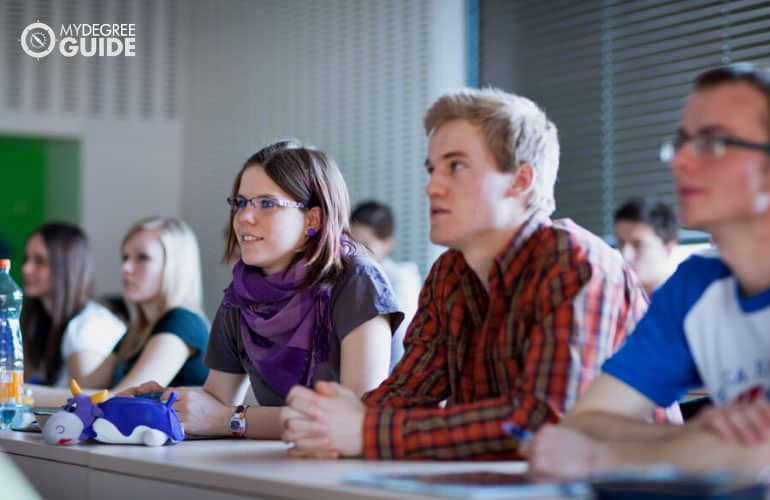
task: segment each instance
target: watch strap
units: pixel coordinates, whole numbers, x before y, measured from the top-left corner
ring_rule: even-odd
[[[242,438],[245,436],[247,419],[246,421],[246,413],[249,406],[247,405],[238,405],[235,410],[229,421],[229,426],[232,436],[238,438]]]

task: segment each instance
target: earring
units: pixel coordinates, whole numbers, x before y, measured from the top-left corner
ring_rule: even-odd
[[[307,229],[307,235],[308,237],[312,237],[316,234],[316,230],[312,227]]]

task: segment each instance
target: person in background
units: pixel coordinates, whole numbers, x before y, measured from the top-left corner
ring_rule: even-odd
[[[678,195],[680,220],[687,227],[709,232],[716,248],[689,257],[654,295],[647,313],[625,345],[603,367],[603,372],[559,426],[545,427],[530,443],[530,471],[563,476],[583,476],[616,468],[665,462],[688,471],[728,470],[766,480],[770,458],[770,403],[767,396],[770,385],[770,222],[770,69],[743,63],[708,70],[697,77],[682,111],[676,138],[663,144],[660,157],[670,163]],[[669,404],[687,391],[704,385],[716,405],[684,426],[657,425],[641,420],[652,406]]]
[[[678,223],[673,209],[666,203],[648,198],[635,198],[627,201],[617,209],[614,215],[615,232],[618,249],[637,275],[649,296],[674,272],[677,263],[673,257],[673,252],[678,240]]]
[[[450,248],[437,259],[422,289],[418,309],[405,337],[405,355],[387,380],[361,401],[339,384],[317,383],[316,391],[298,386],[291,391],[284,414],[284,440],[294,444],[291,455],[319,457],[360,456],[371,459],[517,459],[523,436],[547,422],[555,422],[570,408],[641,317],[647,305],[644,291],[618,253],[599,238],[570,221],[551,221],[559,156],[557,129],[536,104],[526,98],[491,89],[463,89],[440,97],[428,110],[423,124],[428,138],[426,193],[430,203],[430,240]]]
[[[25,361],[25,378],[29,382],[66,388],[71,378],[85,379],[104,361],[125,332],[126,326],[106,308],[94,300],[93,259],[89,242],[85,234],[76,226],[65,223],[51,222],[41,226],[31,233],[26,241],[21,269],[23,281],[24,300],[21,322],[24,339]]]
[[[675,271],[678,261],[674,256],[673,252],[678,240],[678,223],[673,208],[664,202],[643,197],[630,199],[617,209],[614,215],[616,237],[618,249],[637,275],[649,296],[665,282]],[[686,421],[712,402],[703,387],[689,392],[680,402],[680,409]]]
[[[353,210],[351,217],[351,232],[354,239],[365,246],[382,267],[389,279],[397,298],[398,303],[405,314],[405,318],[393,337],[391,351],[390,372],[404,354],[403,341],[406,330],[413,317],[417,307],[419,291],[422,284],[416,263],[410,262],[397,262],[388,258],[395,244],[394,235],[395,226],[393,214],[390,208],[384,204],[373,200],[359,203]]]
[[[208,339],[208,323],[202,312],[202,291],[199,247],[194,233],[186,223],[176,218],[153,217],[138,221],[127,232],[121,244],[123,297],[128,306],[130,319],[127,332],[107,357],[90,373],[77,379],[80,385],[92,389],[110,388],[115,393],[151,380],[161,381],[166,384],[202,385],[209,371],[202,361]],[[37,405],[54,406],[62,404],[70,394],[67,390],[54,391],[35,386],[33,393]]]
[[[404,318],[386,276],[372,259],[360,254],[349,233],[349,198],[344,180],[334,161],[322,151],[304,147],[295,141],[282,141],[263,148],[247,160],[236,177],[228,203],[230,210],[230,227],[223,261],[228,262],[240,255],[213,324],[205,361],[211,370],[203,388],[175,388],[179,396],[175,406],[186,432],[211,435],[277,439],[282,432],[279,413],[289,389],[296,384],[310,386],[315,380],[337,380],[359,396],[377,386],[388,374],[391,336]],[[241,404],[248,380],[259,406],[248,406]],[[140,394],[164,389],[157,383],[147,383],[127,393]]]

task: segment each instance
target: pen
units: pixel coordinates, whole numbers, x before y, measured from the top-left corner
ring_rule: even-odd
[[[532,439],[533,435],[530,431],[527,430],[515,425],[505,421],[502,425],[502,430],[508,435],[517,438],[521,443],[526,442]]]

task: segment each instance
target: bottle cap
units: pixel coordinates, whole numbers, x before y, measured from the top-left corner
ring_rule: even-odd
[[[10,270],[11,266],[11,260],[9,259],[0,259],[0,270]]]

